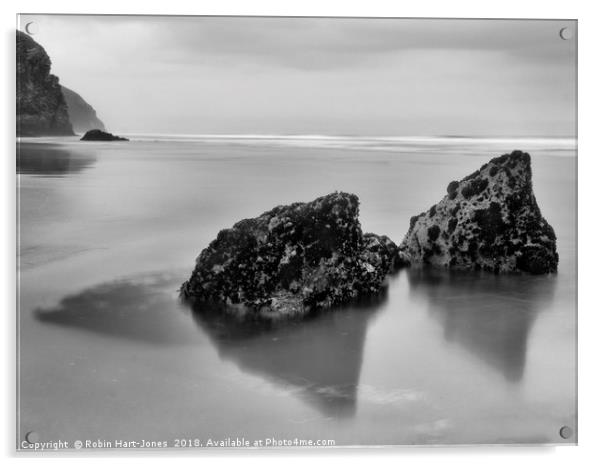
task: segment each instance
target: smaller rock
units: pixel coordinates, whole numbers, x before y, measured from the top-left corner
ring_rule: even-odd
[[[410,227],[399,248],[398,265],[413,265],[428,264],[433,266],[464,270],[484,270],[496,273],[509,272],[526,272],[534,274],[545,274],[557,271],[558,257],[555,231],[542,216],[533,191],[530,155],[518,150],[491,160],[476,171],[459,181],[449,183],[445,197],[426,211],[410,219]]]
[[[400,255],[398,246],[387,235],[377,235],[373,233],[366,233],[363,235],[364,245],[364,249],[361,255],[368,263],[379,263],[379,269],[383,270],[386,274],[395,272],[407,265],[402,259]]]
[[[125,138],[97,129],[93,129],[86,132],[84,136],[80,139],[83,141],[129,141],[129,139]]]

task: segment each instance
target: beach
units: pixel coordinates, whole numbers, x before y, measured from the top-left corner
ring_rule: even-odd
[[[85,143],[73,137],[23,139],[18,146],[18,277],[19,283],[18,440],[34,430],[43,441],[67,440],[174,442],[178,439],[295,439],[332,440],[338,445],[374,445],[479,443],[563,443],[557,432],[562,425],[576,426],[576,185],[576,143],[571,139],[379,138],[299,136],[225,136],[127,135],[131,142]],[[255,217],[277,205],[310,200],[337,190],[359,195],[362,231],[387,235],[398,244],[408,230],[410,217],[427,209],[445,195],[448,182],[463,178],[493,157],[519,149],[531,153],[534,192],[543,215],[555,229],[560,260],[557,274],[540,276],[463,273],[414,268],[391,275],[386,293],[371,301],[357,303],[301,321],[265,326],[232,326],[179,302],[178,287],[188,278],[198,254],[225,228],[244,218]]]

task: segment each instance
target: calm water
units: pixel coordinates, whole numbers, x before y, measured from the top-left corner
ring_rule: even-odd
[[[67,138],[21,143],[18,163],[20,207],[20,290],[19,433],[36,432],[40,440],[128,440],[171,441],[177,439],[281,439],[334,440],[337,445],[573,442],[557,435],[561,425],[576,426],[576,161],[573,145],[562,140],[516,142],[461,140],[229,139],[148,137],[126,143],[86,143]],[[518,148],[532,153],[535,192],[542,212],[557,232],[560,263],[557,276],[534,277],[405,270],[392,277],[384,295],[299,322],[253,325],[226,319],[205,309],[191,309],[177,302],[177,288],[189,275],[196,256],[221,230],[242,218],[255,216],[278,204],[309,200],[338,189],[358,194],[361,202],[360,219],[364,230],[386,234],[400,243],[412,216],[440,200],[449,181],[465,176],[494,156]]]

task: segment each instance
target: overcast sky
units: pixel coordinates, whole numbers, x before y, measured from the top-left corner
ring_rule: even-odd
[[[20,19],[21,30],[29,21],[35,21],[35,38],[52,58],[52,72],[60,78],[61,83],[81,94],[95,109],[110,131],[119,132],[206,134],[308,134],[392,136],[425,135],[530,136],[574,136],[575,116],[576,40],[563,40],[558,33],[562,27],[577,28],[572,21],[414,20],[392,19],[144,17],[44,16],[31,14]]]

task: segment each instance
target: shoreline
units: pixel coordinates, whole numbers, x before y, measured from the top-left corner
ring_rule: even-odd
[[[195,144],[201,146],[262,147],[269,148],[317,150],[342,150],[357,153],[366,152],[395,154],[412,152],[430,154],[439,152],[448,154],[469,156],[486,154],[497,155],[518,149],[527,151],[535,157],[577,157],[577,139],[557,138],[511,138],[505,139],[450,137],[426,138],[404,137],[396,138],[352,137],[277,136],[249,136],[241,135],[225,136],[203,135],[143,135],[132,133],[119,133],[129,139],[129,143],[148,143],[165,145],[174,144]],[[27,137],[17,138],[16,144],[18,149],[20,144],[53,144],[69,146],[94,147],[106,144],[106,141],[80,141],[80,135],[59,137],[55,136]],[[122,145],[122,141],[111,141],[111,146]]]

